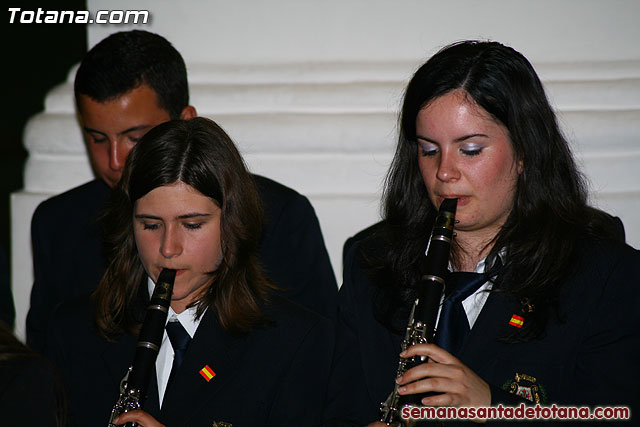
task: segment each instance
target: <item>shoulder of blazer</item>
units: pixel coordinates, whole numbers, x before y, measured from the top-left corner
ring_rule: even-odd
[[[628,269],[637,270],[640,259],[640,252],[629,245],[611,240],[580,239],[577,245],[574,257],[577,269],[577,275],[595,275],[610,274],[613,269]]]
[[[295,190],[269,178],[259,175],[253,175],[260,196],[269,201],[279,205],[288,203],[293,200],[302,200],[307,198]]]
[[[315,217],[315,211],[307,198],[293,189],[268,178],[258,175],[253,175],[259,194],[261,198],[267,219],[269,223],[277,224],[283,215],[298,221],[308,217]]]
[[[370,237],[380,230],[384,225],[384,221],[380,221],[360,231],[346,240],[343,246],[343,265],[344,265],[350,250],[358,243],[362,242]]]
[[[110,188],[100,179],[96,179],[48,199],[39,204],[34,213],[32,220],[32,226],[36,227],[41,223],[47,223],[64,219],[67,221],[71,218],[89,218],[96,215],[108,200],[110,193]]]

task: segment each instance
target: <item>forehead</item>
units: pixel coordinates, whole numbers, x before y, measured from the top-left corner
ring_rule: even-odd
[[[504,125],[490,114],[486,110],[476,103],[472,97],[462,90],[457,90],[438,97],[432,100],[420,109],[417,116],[416,121],[417,128],[421,130],[435,130],[444,129],[466,131],[476,127],[477,130],[490,129],[506,131]]]
[[[171,119],[169,113],[159,105],[156,93],[148,85],[142,85],[123,94],[114,99],[103,102],[98,102],[85,95],[78,95],[78,110],[83,126],[106,133],[122,131],[132,127],[143,126],[155,126]]]
[[[217,208],[217,204],[210,198],[204,195],[191,186],[181,181],[175,183],[155,188],[136,201],[135,210],[137,214],[144,213],[165,216],[177,216],[195,212],[202,213],[210,213]]]

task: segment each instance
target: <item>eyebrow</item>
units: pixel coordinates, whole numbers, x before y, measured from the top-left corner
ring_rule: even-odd
[[[206,218],[212,216],[212,214],[208,213],[199,213],[195,212],[193,213],[189,213],[177,216],[176,219],[187,219],[204,217]],[[145,219],[162,220],[162,218],[160,217],[148,214],[137,214],[133,216],[137,219]]]
[[[465,135],[457,138],[453,141],[456,142],[461,142],[472,138],[477,137],[489,138],[489,136],[485,134],[479,133],[475,133],[473,134]],[[416,135],[416,139],[418,140],[422,140],[431,143],[437,143],[437,142],[426,137]]]
[[[138,131],[144,130],[154,127],[150,125],[138,125],[140,126],[135,126],[127,129],[118,133],[119,134],[116,135],[121,136],[128,133]],[[95,133],[106,136],[106,133],[87,127],[83,127],[86,132],[91,133]]]

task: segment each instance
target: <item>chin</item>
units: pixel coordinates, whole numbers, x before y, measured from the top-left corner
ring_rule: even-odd
[[[456,216],[456,220],[460,222],[455,224],[454,229],[454,231],[458,230],[459,231],[472,231],[476,228],[474,224],[469,222],[470,221],[465,221],[465,218]]]
[[[114,188],[117,184],[119,181],[120,180],[115,180],[108,178],[104,178],[104,177],[102,178],[105,182],[110,188]]]

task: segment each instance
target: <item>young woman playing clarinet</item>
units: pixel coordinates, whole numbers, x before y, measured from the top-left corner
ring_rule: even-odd
[[[496,42],[464,41],[443,48],[418,69],[406,89],[401,113],[399,142],[384,188],[383,221],[347,242],[335,357],[325,420],[332,425],[363,425],[380,421],[379,407],[398,383],[399,396],[418,395],[418,406],[484,408],[502,404],[576,405],[581,406],[622,405],[639,411],[637,385],[640,378],[640,253],[624,243],[624,232],[620,221],[588,205],[585,185],[539,79],[529,61],[516,50]],[[434,340],[412,346],[398,355],[421,276],[420,267],[436,213],[445,198],[457,199],[456,220],[447,281]],[[396,378],[399,359],[417,356],[427,359]],[[446,305],[457,305],[458,309],[445,312]]]
[[[72,421],[79,426],[106,425],[119,393],[120,382],[132,362],[140,326],[160,272],[165,268],[176,271],[165,331],[141,410],[126,411],[113,421],[117,425],[134,422],[141,426],[243,426],[289,426],[312,425],[319,421],[324,399],[333,343],[333,329],[329,321],[272,293],[275,287],[264,274],[258,262],[257,254],[263,216],[255,185],[230,137],[213,122],[202,117],[186,121],[169,121],[149,131],[133,149],[105,217],[110,265],[91,299],[79,299],[62,306],[57,313],[48,342],[48,352],[66,379]]]

